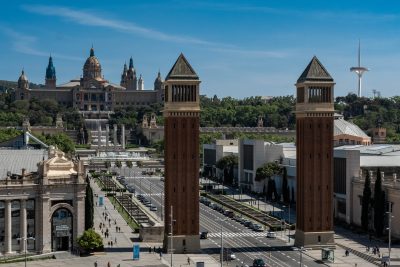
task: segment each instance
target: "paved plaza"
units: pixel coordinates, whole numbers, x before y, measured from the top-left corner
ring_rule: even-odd
[[[109,261],[111,266],[147,266],[153,267],[160,266],[170,266],[171,259],[170,254],[164,254],[160,259],[160,255],[156,253],[149,253],[149,248],[157,248],[163,245],[160,243],[154,243],[138,242],[138,234],[134,233],[107,198],[105,198],[104,207],[95,206],[94,222],[95,230],[101,234],[99,226],[100,222],[104,223],[109,230],[110,236],[104,239],[104,243],[105,251],[88,257],[79,257],[71,255],[68,253],[61,253],[57,255],[57,259],[47,260],[41,260],[28,262],[27,266],[48,267],[60,267],[67,266],[88,267],[93,266],[97,260],[98,267],[106,267]],[[354,234],[347,230],[341,228],[337,228],[335,238],[337,246],[335,253],[335,263],[329,264],[317,264],[315,261],[312,266],[316,264],[320,266],[350,267],[353,266],[376,266],[379,261],[377,256],[365,250],[368,244],[380,246],[382,255],[387,255],[387,245],[374,240],[370,243],[366,237]],[[216,231],[210,234],[208,241],[213,246],[203,250],[203,253],[207,253],[212,250],[211,256],[206,254],[185,254],[173,255],[173,266],[189,266],[188,259],[192,267],[196,261],[204,261],[207,267],[219,266],[217,249],[219,249],[218,243],[219,237]],[[232,236],[233,240],[247,238],[246,234],[251,238],[256,238],[257,242],[265,243],[267,247],[271,242],[254,232],[243,232],[240,229],[240,233],[226,233]],[[392,251],[392,266],[400,266],[400,247],[395,247]],[[141,248],[140,259],[136,261],[132,260],[132,247],[134,243],[140,244]],[[307,257],[310,264],[315,259],[319,259],[321,251],[306,251],[303,257]],[[97,184],[92,181],[93,193],[99,195],[103,194]],[[278,238],[277,243],[287,242],[285,233],[278,232]],[[284,263],[275,262],[270,266],[297,266],[299,260],[294,258],[293,265],[280,265]],[[285,251],[276,251],[273,258],[276,262],[280,253],[288,255]],[[232,261],[227,265],[232,266],[242,266],[240,261]],[[24,266],[24,262],[20,262],[6,265],[11,267]],[[207,207],[201,206],[203,225],[206,218],[204,216]],[[362,256],[363,254],[375,259],[375,264],[372,263]],[[108,214],[109,221],[104,219],[103,212]],[[350,252],[350,256],[344,256],[347,248]],[[121,228],[121,232],[116,232],[116,226]],[[227,244],[231,243],[228,235],[226,240]],[[107,244],[112,241],[114,242],[112,247]],[[154,197],[161,197],[156,195],[160,193],[157,190]],[[260,205],[268,205],[268,203],[260,202]],[[300,254],[290,254],[298,258]],[[218,212],[211,216],[220,216]],[[242,195],[241,199],[246,198],[246,195]],[[226,231],[230,226],[226,225]],[[273,208],[268,206],[267,210]],[[226,224],[231,223],[226,220]],[[159,190],[163,190],[160,186]],[[280,209],[276,206],[276,210]],[[93,202],[96,203],[97,199]]]

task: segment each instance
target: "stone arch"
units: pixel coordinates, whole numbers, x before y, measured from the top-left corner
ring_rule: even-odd
[[[66,203],[59,203],[55,204],[55,205],[51,207],[49,214],[49,219],[50,221],[55,211],[57,211],[59,209],[64,208],[70,211],[73,216],[75,215],[74,213],[74,209],[70,204]]]
[[[50,228],[51,234],[51,247],[53,251],[66,251],[72,249],[75,241],[74,230],[75,226],[75,216],[73,208],[70,204],[66,203],[59,203],[51,207],[50,211],[50,215],[49,222],[51,226]]]

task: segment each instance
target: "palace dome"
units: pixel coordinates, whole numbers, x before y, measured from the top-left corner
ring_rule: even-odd
[[[90,55],[87,59],[84,65],[83,70],[83,78],[86,79],[95,79],[102,78],[101,71],[101,66],[99,60],[95,57],[93,48],[92,47],[90,51]]]

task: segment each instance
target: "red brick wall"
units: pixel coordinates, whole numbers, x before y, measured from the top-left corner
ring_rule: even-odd
[[[170,206],[173,205],[173,219],[175,220],[173,232],[174,235],[199,235],[199,167],[200,163],[199,158],[199,117],[188,116],[186,117],[166,117],[164,130],[165,132],[165,219],[166,234],[170,231]]]
[[[297,201],[296,205],[297,211],[297,228],[305,232],[324,231],[328,231],[333,230],[333,144],[333,117],[301,117],[296,120],[297,163],[296,167],[297,177]]]

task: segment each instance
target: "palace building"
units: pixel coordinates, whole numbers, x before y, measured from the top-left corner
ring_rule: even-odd
[[[29,88],[29,82],[27,76],[23,70],[18,80],[18,84],[14,96],[16,100],[33,99],[54,99],[60,104],[77,108],[80,112],[89,116],[96,114],[106,114],[113,111],[117,108],[123,108],[129,106],[144,106],[164,101],[162,86],[163,81],[159,72],[154,82],[154,86],[152,90],[144,90],[144,81],[142,75],[137,76],[136,70],[134,67],[132,58],[130,58],[129,67],[125,64],[122,72],[120,84],[115,84],[110,82],[103,77],[101,65],[92,48],[91,47],[89,56],[83,66],[83,74],[80,79],[75,79],[63,84],[57,85],[56,70],[53,62],[53,58],[50,56],[48,65],[46,69],[45,82],[44,88],[35,89]]]

